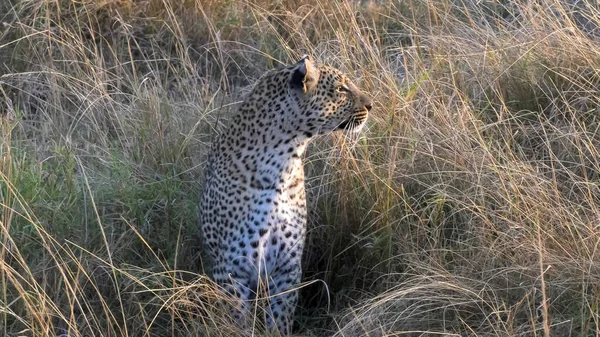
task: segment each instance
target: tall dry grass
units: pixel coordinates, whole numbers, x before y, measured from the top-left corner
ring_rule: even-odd
[[[207,147],[255,80],[266,70],[293,61],[304,52],[343,70],[375,98],[376,106],[362,137],[350,140],[338,134],[314,141],[306,158],[310,208],[308,244],[304,256],[305,276],[295,330],[309,336],[598,336],[600,295],[599,130],[600,8],[591,0],[499,1],[410,0],[406,1],[246,1],[162,0],[128,1],[10,0],[0,3],[0,98],[2,113],[0,156],[1,243],[0,250],[0,334],[11,336],[229,336],[241,334],[221,306],[222,295],[204,274],[196,228],[196,208]]]

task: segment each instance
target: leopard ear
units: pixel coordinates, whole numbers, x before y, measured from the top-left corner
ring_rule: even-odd
[[[319,77],[319,73],[317,68],[311,60],[311,59],[308,55],[304,55],[296,64],[290,81],[290,86],[293,88],[302,90],[305,94],[311,91],[316,87]]]

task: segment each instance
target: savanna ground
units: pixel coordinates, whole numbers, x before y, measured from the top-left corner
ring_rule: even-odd
[[[294,330],[304,336],[598,336],[600,322],[600,29],[600,9],[594,0],[505,1],[441,0],[339,1],[81,0],[1,0],[0,5],[0,226],[0,334],[7,336],[234,336],[238,333],[220,304],[220,294],[203,273],[195,214],[208,145],[256,79],[268,69],[293,62],[305,52],[344,71],[375,99],[375,107],[360,139],[324,136],[311,145],[306,160],[310,213],[308,242],[304,256],[305,277]]]

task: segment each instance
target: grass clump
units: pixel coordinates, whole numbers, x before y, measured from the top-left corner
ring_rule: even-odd
[[[307,1],[45,1],[11,0],[0,3],[0,206],[0,333],[9,336],[229,336],[242,334],[228,318],[219,291],[205,275],[197,235],[196,209],[207,147],[253,82],[266,70],[292,61],[306,52],[345,71],[377,102],[361,138],[323,137],[312,144],[305,159],[310,210],[308,242],[304,256],[305,276],[295,330],[310,336],[466,335],[471,336],[588,336],[598,332],[600,212],[598,89],[600,10],[588,0],[533,2],[509,1]]]

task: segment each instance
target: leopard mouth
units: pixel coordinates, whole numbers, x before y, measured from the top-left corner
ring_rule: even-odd
[[[368,112],[366,111],[362,111],[352,116],[338,125],[338,130],[345,130],[350,131],[356,129],[362,125],[366,120],[368,116]]]

